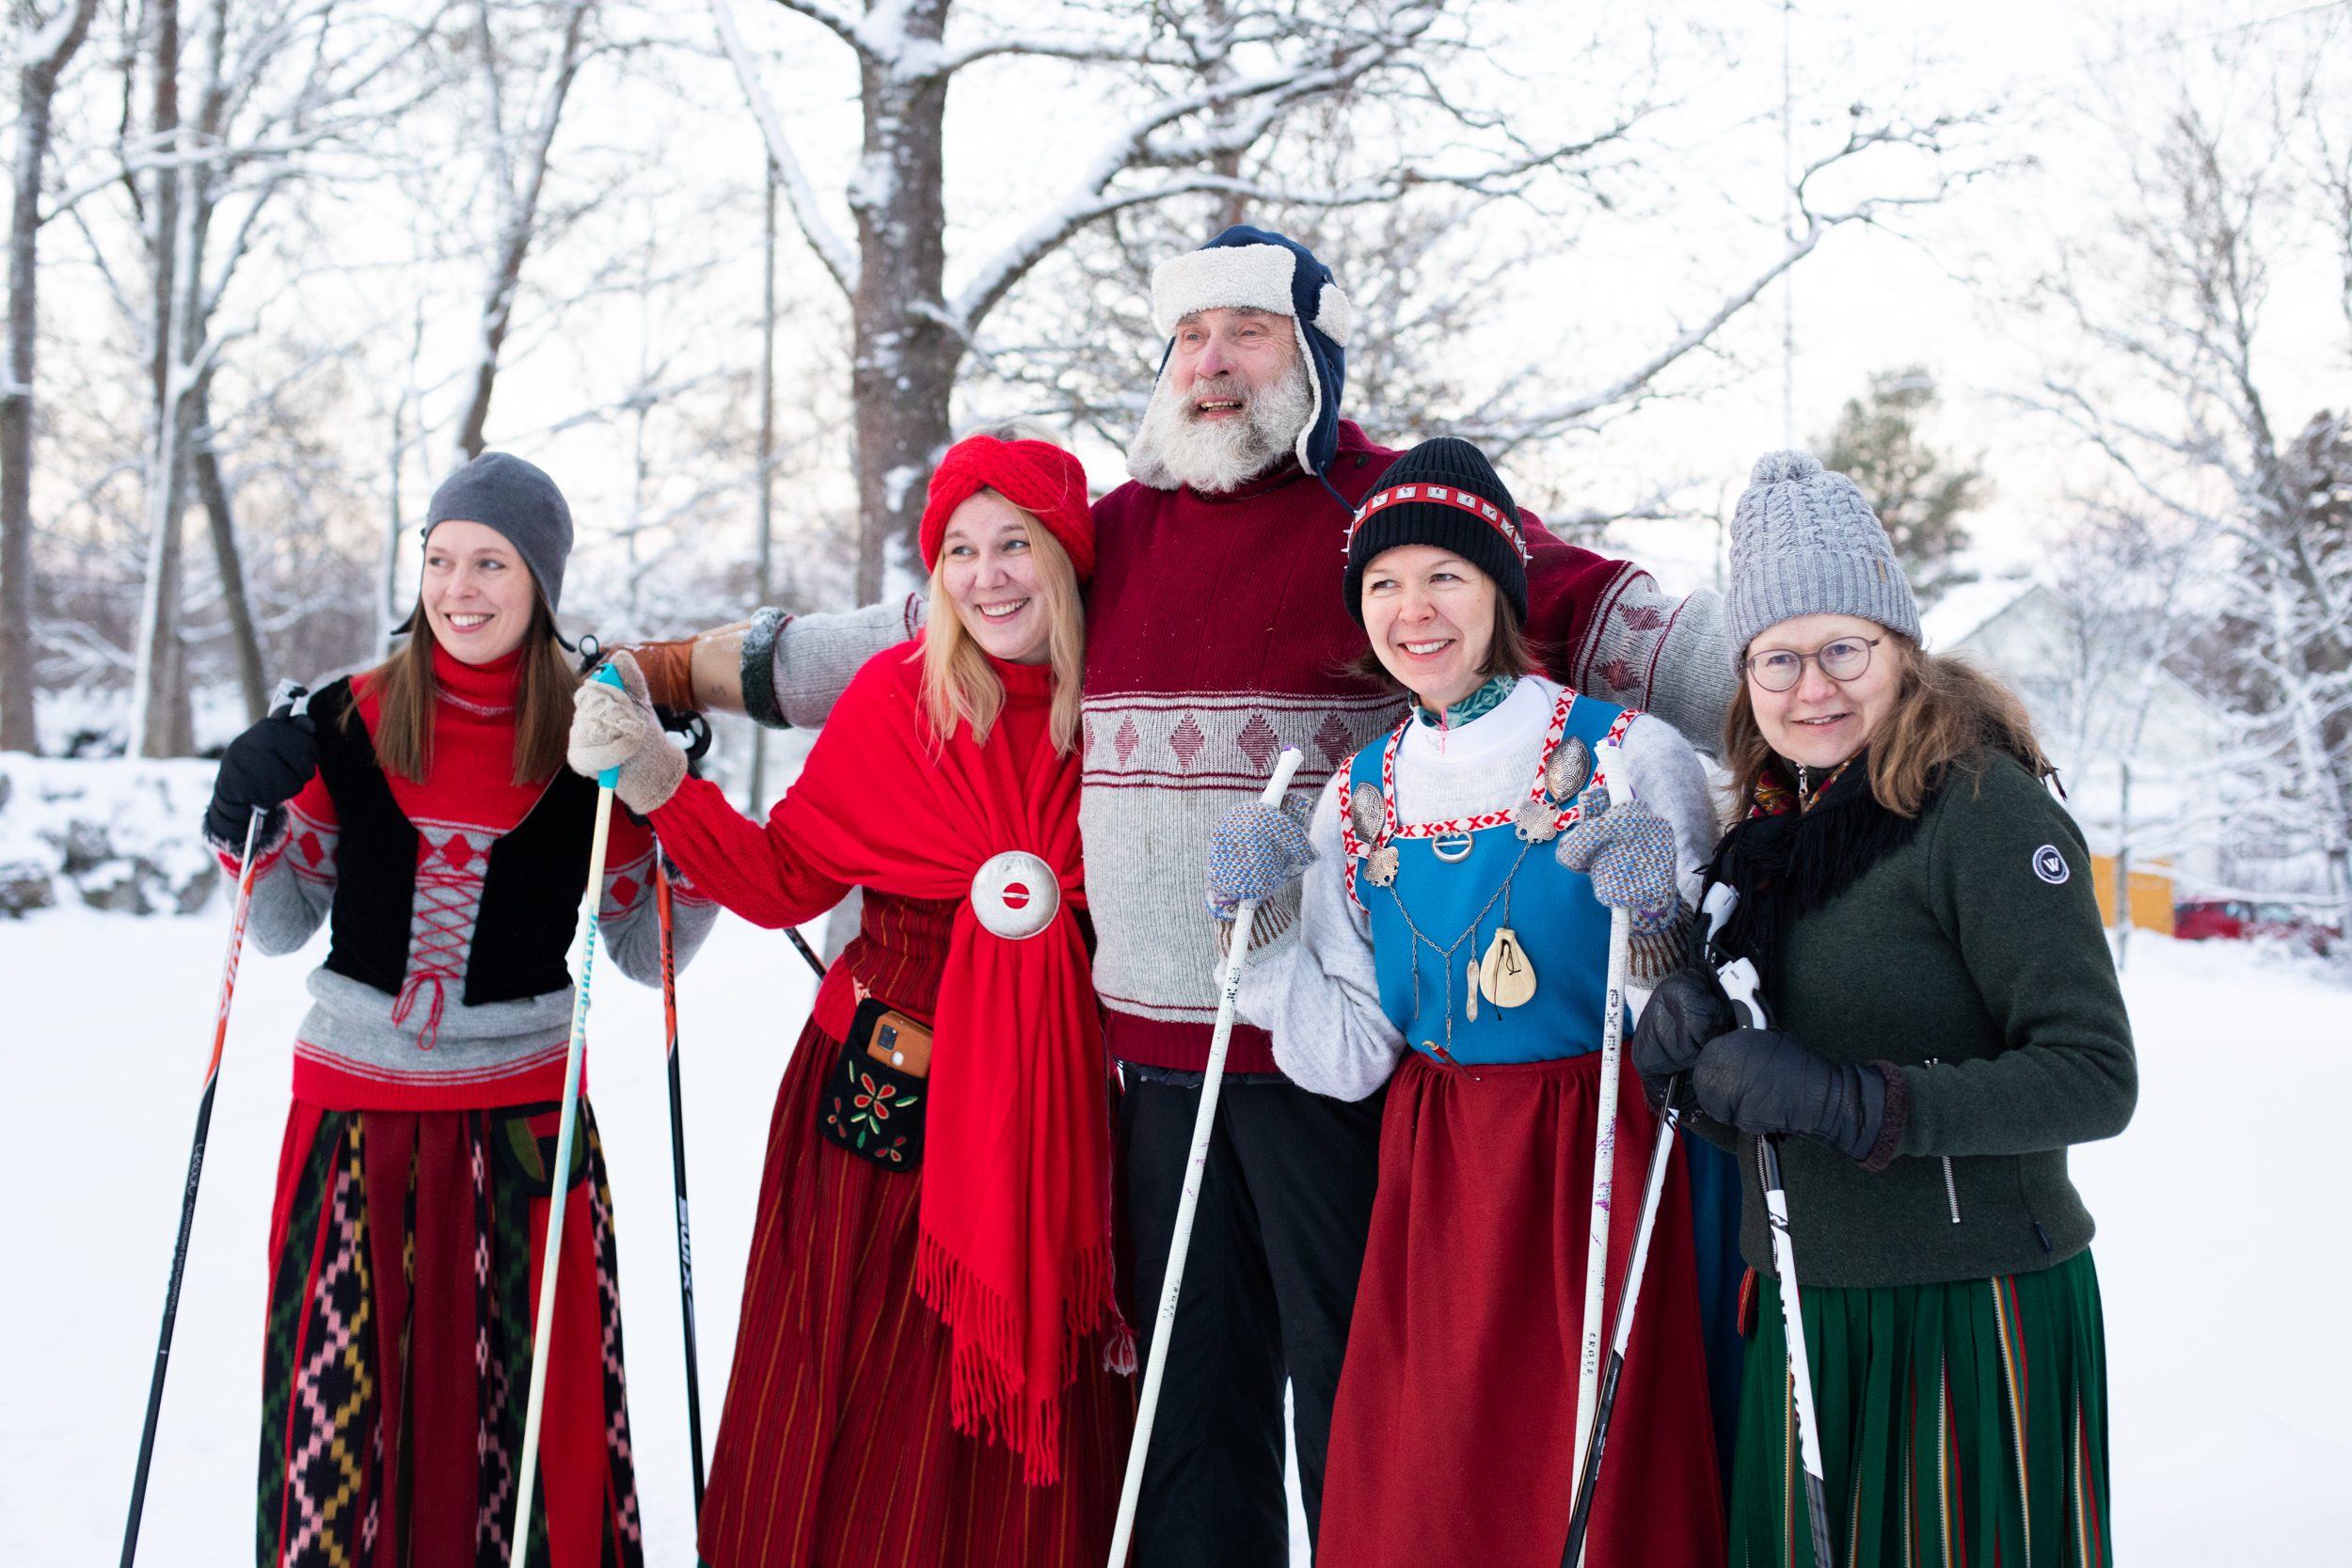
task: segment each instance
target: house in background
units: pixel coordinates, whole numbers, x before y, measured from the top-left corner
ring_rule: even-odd
[[[2114,924],[2115,852],[2128,835],[2131,925],[2170,933],[2175,902],[2219,883],[2218,854],[2211,833],[2201,830],[2199,810],[2223,747],[2223,718],[2212,705],[2169,671],[2157,671],[2136,747],[2119,757],[2112,708],[2121,694],[2091,688],[2074,618],[2055,588],[2033,578],[2004,578],[1956,586],[1921,616],[1927,650],[1963,656],[2003,679],[2026,704],[2043,748],[2059,769],[2067,804],[2093,850],[2092,875],[2104,919]]]

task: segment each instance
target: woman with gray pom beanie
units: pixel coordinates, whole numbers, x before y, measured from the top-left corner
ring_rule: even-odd
[[[1724,754],[1744,816],[1724,839],[1707,877],[1740,895],[1714,949],[1661,983],[1630,1049],[1653,1097],[1677,1095],[1697,1132],[1741,1156],[1747,1355],[1730,1514],[1731,1561],[1810,1564],[1809,1531],[1793,1521],[1795,1418],[1783,1315],[1759,1180],[1760,1139],[1776,1137],[1798,1270],[1834,1551],[1846,1562],[2110,1563],[2103,1318],[2090,1245],[2094,1225],[2066,1173],[2068,1146],[2119,1134],[2135,1107],[2136,1069],[2129,1027],[2093,897],[2084,838],[2041,781],[2052,773],[2016,697],[1965,663],[1923,652],[1913,594],[1883,529],[1853,483],[1799,451],[1760,458],[1734,515],[1728,618],[1742,685],[1726,721]],[[1769,1019],[1740,1028],[1710,962],[1745,958],[1757,967]]]

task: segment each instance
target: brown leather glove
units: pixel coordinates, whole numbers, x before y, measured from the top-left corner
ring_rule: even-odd
[[[671,641],[628,642],[615,646],[610,653],[628,653],[644,677],[648,700],[655,705],[679,712],[702,710],[694,699],[691,667],[692,639]]]

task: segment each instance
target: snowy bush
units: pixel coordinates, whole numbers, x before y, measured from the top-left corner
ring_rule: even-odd
[[[29,911],[76,901],[95,909],[135,914],[195,912],[206,903],[219,879],[217,865],[201,838],[201,819],[217,765],[201,759],[67,759],[0,753],[0,913],[18,918]]]

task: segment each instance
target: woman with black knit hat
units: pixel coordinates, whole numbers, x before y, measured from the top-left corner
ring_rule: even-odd
[[[1108,1067],[1090,984],[1077,823],[1085,585],[1096,554],[1086,476],[1076,457],[1050,442],[978,434],[951,447],[930,477],[918,546],[931,578],[930,624],[921,638],[870,657],[835,705],[799,778],[762,825],[744,818],[709,782],[683,779],[628,654],[615,655],[626,689],[590,689],[574,729],[571,764],[585,772],[619,766],[618,792],[723,904],[765,927],[798,925],[865,888],[861,929],[826,974],[776,1097],[732,1374],[700,1522],[699,1559],[712,1568],[946,1568],[955,1564],[1092,1568],[1107,1555],[1132,1410],[1133,1340],[1113,1304]]]
[[[1573,694],[1539,676],[1522,635],[1528,578],[1516,506],[1482,454],[1465,441],[1439,438],[1410,451],[1391,468],[1351,523],[1343,592],[1372,642],[1362,673],[1415,699],[1405,723],[1342,767],[1308,819],[1256,804],[1229,813],[1213,840],[1208,881],[1213,913],[1306,876],[1301,920],[1257,956],[1240,990],[1241,1014],[1271,1031],[1277,1063],[1305,1088],[1352,1101],[1387,1087],[1375,1205],[1333,1420],[1318,1555],[1351,1566],[1458,1561],[1553,1568],[1569,1528],[1593,1162],[1599,1117],[1616,1118],[1615,1191],[1641,1192],[1652,1126],[1634,1093],[1599,1104],[1598,1071],[1613,905],[1629,910],[1646,959],[1670,968],[1714,822],[1702,768],[1685,741],[1665,723]],[[1721,1494],[1710,1430],[1684,1159],[1674,1159],[1591,1527],[1594,1562],[1720,1563]],[[1612,1301],[1634,1239],[1629,1221],[1610,1233]]]
[[[1726,757],[1746,816],[1725,837],[1708,875],[1740,895],[1719,947],[1760,970],[1770,1027],[1738,1027],[1712,969],[1699,963],[1662,981],[1642,1019],[1630,1053],[1654,1094],[1678,1094],[1699,1131],[1738,1152],[1744,1178],[1747,1357],[1730,1525],[1733,1561],[1797,1565],[1813,1561],[1797,1465],[1785,1322],[1759,1186],[1759,1140],[1776,1136],[1819,1422],[1830,1542],[1840,1563],[2110,1563],[2103,1322],[2088,1212],[2067,1176],[2068,1146],[2118,1134],[2134,1110],[2137,1076],[2128,1023],[2096,908],[2082,833],[2042,783],[2052,771],[2014,695],[1963,662],[1922,652],[1913,594],[1883,529],[1851,482],[1800,451],[1760,458],[1733,519],[1729,618],[1743,684],[1726,722]]]
[[[568,507],[550,477],[527,461],[491,451],[449,477],[428,507],[419,605],[403,652],[252,726],[227,749],[206,820],[207,835],[233,872],[254,813],[262,813],[249,929],[264,955],[294,951],[326,921],[333,938],[299,1033],[271,1233],[257,1560],[277,1564],[521,1562],[526,1530],[513,1516],[573,993],[566,961],[586,884],[597,789],[563,767],[576,684],[553,624],[573,534]],[[583,1103],[566,1204],[529,1556],[561,1568],[644,1562],[624,1378],[612,1208],[596,1121]],[[660,974],[650,832],[616,816],[601,892],[599,927],[619,969],[649,985]],[[710,900],[678,883],[676,958],[690,960],[716,912]]]

